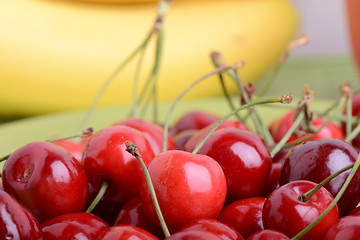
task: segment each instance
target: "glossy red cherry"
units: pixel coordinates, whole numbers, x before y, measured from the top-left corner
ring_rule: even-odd
[[[145,120],[134,118],[129,118],[117,122],[112,125],[115,126],[122,126],[120,125],[131,127],[136,129],[142,132],[145,136],[149,142],[152,148],[155,155],[156,155],[161,152],[162,152],[163,138],[163,128],[155,124]],[[172,136],[168,136],[167,143],[167,149],[170,150],[175,150],[176,146],[174,140],[170,137]]]
[[[233,228],[227,225],[226,224],[216,220],[214,219],[207,218],[203,219],[199,219],[187,224],[180,229],[179,232],[182,232],[190,230],[202,230],[204,231],[213,233],[220,237],[221,239],[226,240],[243,240],[243,237]]]
[[[264,204],[263,211],[263,221],[265,229],[273,229],[281,232],[285,234],[289,237],[293,237],[301,231],[318,217],[330,204],[333,200],[333,196],[323,187],[316,191],[309,200],[304,202],[299,199],[300,194],[304,194],[316,186],[316,183],[304,180],[300,180],[298,181],[294,181],[282,186],[273,192],[267,199]],[[331,225],[337,221],[338,217],[338,209],[336,205],[327,215],[304,236],[304,239],[315,240],[320,239],[324,235]]]
[[[221,117],[211,113],[205,111],[197,110],[198,111],[194,110],[195,111],[190,111],[181,116],[175,123],[173,126],[174,135],[180,132],[185,130],[194,129],[198,130],[203,128],[212,123],[220,120],[222,118]]]
[[[96,239],[97,240],[130,240],[134,239],[139,240],[157,240],[159,239],[150,233],[142,229],[135,226],[125,225],[121,225],[119,226],[114,226],[107,229],[102,232]]]
[[[269,229],[263,229],[265,230],[261,230],[253,234],[246,239],[249,240],[289,240],[291,239],[284,234],[275,230]]]
[[[280,180],[280,184],[284,184],[296,180],[304,179],[319,183],[327,177],[341,169],[355,162],[359,154],[357,150],[352,146],[344,141],[337,139],[323,139],[321,140],[315,140],[306,142],[293,149],[288,155],[284,162],[282,169]],[[360,200],[360,171],[358,170],[338,203],[339,211],[341,216],[347,215],[357,205]],[[350,170],[349,170],[332,179],[327,185],[323,186],[334,196],[337,194],[349,174]]]
[[[248,238],[252,234],[255,232],[263,229],[262,212],[265,199],[264,197],[254,197],[235,201],[224,207],[218,218],[222,222],[232,227],[238,231],[244,238]]]
[[[280,179],[281,175],[282,163],[274,163],[273,162],[272,167],[268,180],[266,184],[265,192],[264,196],[266,196],[266,197],[279,187],[280,187]]]
[[[143,229],[151,233],[156,236],[163,236],[163,233],[156,227],[154,225],[149,219],[146,215],[144,209],[143,210],[143,205],[140,197],[139,196],[129,200],[129,201],[124,204],[119,213],[115,221],[114,225],[130,225],[138,227]]]
[[[88,192],[89,190],[87,177],[80,163],[68,152],[61,147],[51,143],[45,142],[33,142],[22,147],[13,153],[6,162],[3,169],[3,181],[4,189],[13,196],[33,213],[40,222],[50,218],[67,213],[78,212],[84,210],[88,199]]]
[[[140,181],[144,178],[143,173],[137,159],[127,152],[126,151],[125,142],[130,141],[136,143],[142,156],[143,160],[146,164],[150,162],[154,156],[154,154],[149,143],[143,134],[136,129],[124,126],[111,126],[103,129],[95,133],[91,138],[85,148],[83,158],[83,165],[92,186],[97,190],[99,190],[103,181],[109,181],[109,186],[104,196],[105,199],[122,204],[139,194]]]
[[[262,138],[255,134],[244,130],[232,128],[228,128],[226,129],[221,129],[212,133],[198,152],[200,154],[208,155],[217,161],[222,168],[226,176],[228,193],[227,194],[227,202],[232,202],[241,199],[256,196],[261,196],[264,192],[267,180],[270,173],[272,160],[267,146]]]
[[[338,221],[330,227],[325,235],[324,234],[323,240],[354,240],[359,239],[360,233],[360,216],[346,216],[341,218]]]
[[[224,239],[214,233],[203,230],[199,230],[191,229],[192,230],[180,231],[175,233],[170,236],[171,237],[166,238],[166,240],[208,240],[222,240]]]
[[[83,212],[74,213],[61,215],[53,218],[41,223],[42,230],[44,239],[49,240],[79,239],[96,239],[97,236],[106,229],[109,228],[109,225],[101,219],[92,214]]]
[[[10,239],[33,240],[39,240],[43,239],[41,229],[38,222],[33,214],[10,195],[4,191],[0,191],[0,240]]]
[[[275,142],[279,142],[285,135],[292,125],[293,123],[293,111],[290,111],[282,117],[278,119],[271,124],[269,128],[269,130]],[[344,135],[342,130],[339,126],[332,122],[325,127],[320,131],[308,140],[310,140],[327,138],[331,138],[344,139]],[[318,128],[322,126],[326,121],[327,120],[317,118],[313,120],[313,125]],[[294,140],[298,139],[303,136],[298,137],[293,135],[289,138],[288,142],[294,141]]]
[[[189,153],[184,151],[173,150],[158,154],[149,164],[148,170],[152,180],[158,201],[166,223],[171,233],[174,232],[182,226],[196,219],[203,218],[216,218],[223,207],[226,195],[226,180],[223,172],[219,164],[210,157],[203,155]],[[159,226],[159,223],[147,185],[145,181],[143,181],[140,192],[145,212],[151,221]]]
[[[199,131],[194,129],[188,129],[190,130],[185,130],[175,135],[174,135],[173,139],[174,139],[176,145],[176,149],[179,150],[183,150],[185,149],[185,145],[189,139],[193,136]]]

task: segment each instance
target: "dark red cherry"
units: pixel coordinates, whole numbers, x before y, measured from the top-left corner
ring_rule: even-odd
[[[354,240],[359,239],[360,233],[360,216],[346,216],[341,218],[334,224],[329,228],[323,238],[323,240]]]
[[[227,202],[229,203],[241,199],[257,196],[261,196],[264,192],[267,180],[270,173],[272,161],[268,148],[262,138],[255,134],[244,130],[233,128],[226,128],[213,132],[198,152],[200,154],[208,155],[217,161],[224,171],[227,181]]]
[[[214,219],[206,218],[201,218],[203,219],[198,219],[191,222],[191,223],[187,224],[180,229],[179,232],[182,232],[190,230],[202,230],[204,231],[213,233],[220,237],[221,239],[226,240],[243,240],[243,237],[233,228],[221,222]]]
[[[17,150],[9,157],[4,166],[3,171],[3,183],[5,191],[9,193],[13,196],[33,213],[40,222],[50,218],[67,213],[78,212],[84,210],[88,199],[89,190],[87,177],[80,163],[71,154],[61,147],[49,142],[34,142],[24,146]]]
[[[315,140],[306,142],[291,150],[284,162],[282,169],[280,180],[280,184],[284,184],[296,180],[304,179],[319,183],[327,177],[341,169],[355,162],[359,154],[357,150],[354,147],[342,140],[336,139],[324,139],[320,140]],[[339,211],[341,216],[347,215],[357,205],[360,200],[360,170],[358,170],[344,194],[338,203]],[[327,185],[323,186],[334,196],[337,194],[349,174],[350,170],[349,170],[332,179]]]
[[[289,240],[291,239],[284,234],[278,231],[270,229],[263,229],[265,230],[261,230],[253,234],[246,239],[249,240]]]
[[[255,232],[263,229],[262,212],[265,199],[264,197],[254,197],[235,201],[224,207],[218,218],[222,222],[236,229],[244,238],[248,238],[252,234]]]
[[[270,194],[276,189],[280,186],[280,179],[281,175],[282,163],[274,163],[273,162],[272,167],[268,180],[266,184],[265,192],[264,196],[266,196],[266,197]]]
[[[333,196],[323,187],[316,191],[309,200],[304,202],[299,199],[300,194],[304,194],[316,186],[318,184],[305,180],[301,180],[297,181],[294,181],[282,186],[273,192],[267,199],[264,204],[263,211],[263,221],[265,229],[273,229],[281,232],[292,238],[317,218],[330,204],[333,200]],[[336,205],[327,215],[304,236],[304,239],[315,240],[321,239],[322,235],[326,233],[330,226],[336,222],[338,218],[338,209]]]
[[[109,182],[109,186],[104,196],[107,200],[121,204],[134,197],[139,195],[139,189],[141,181],[144,177],[140,166],[136,158],[126,151],[125,141],[131,141],[137,145],[144,161],[146,165],[151,161],[154,156],[154,154],[149,143],[143,134],[136,129],[124,126],[111,126],[103,129],[95,133],[88,142],[85,148],[83,158],[83,165],[92,186],[98,191],[101,186],[103,181]]]
[[[95,239],[103,231],[108,228],[110,228],[108,224],[98,217],[90,213],[80,212],[74,213],[61,215],[53,218],[41,223],[42,230],[44,239],[49,240],[79,239]]]
[[[169,237],[165,239],[167,240],[222,240],[224,239],[214,233],[203,230],[196,229],[192,229],[190,230],[180,231],[173,234]]]
[[[8,239],[31,240],[42,240],[42,233],[39,224],[34,215],[14,198],[10,195],[4,191],[0,190],[0,239],[3,240]]]
[[[171,233],[174,232],[182,226],[196,219],[203,218],[216,218],[219,214],[224,205],[226,194],[226,180],[223,172],[219,164],[210,157],[203,155],[189,153],[184,151],[174,150],[158,154],[149,164],[148,170],[152,180],[158,201],[166,223]],[[151,221],[158,226],[160,226],[146,182],[143,181],[140,191],[140,195],[143,202],[144,210]]]
[[[179,150],[183,150],[185,149],[185,145],[189,139],[193,136],[195,136],[193,135],[199,131],[194,129],[188,129],[190,130],[185,130],[177,134],[173,137],[174,140],[176,145],[176,149]]]
[[[122,126],[120,125],[131,127],[136,129],[143,133],[149,142],[152,148],[155,155],[156,155],[161,152],[162,152],[163,138],[163,128],[151,122],[141,119],[133,118],[129,118],[117,122],[112,125],[115,126]],[[170,150],[175,150],[176,146],[174,141],[170,135],[168,135],[167,144],[167,149]]]
[[[133,240],[131,239],[138,240],[157,240],[159,239],[150,233],[142,229],[135,226],[125,225],[120,225],[118,226],[114,226],[107,229],[102,232],[96,239],[97,240]]]

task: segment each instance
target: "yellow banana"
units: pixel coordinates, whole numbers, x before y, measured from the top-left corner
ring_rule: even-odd
[[[129,0],[107,0],[118,4],[106,4],[99,0],[87,0],[99,2],[47,0],[0,0],[0,116],[27,116],[52,112],[87,108],[104,82],[119,64],[138,46],[150,29],[155,16],[157,3],[140,4],[119,4]],[[232,64],[242,59],[247,64],[239,71],[245,82],[257,80],[279,58],[288,43],[293,37],[298,24],[298,17],[294,8],[288,0],[222,0],[200,1],[174,0],[166,17],[165,24],[165,38],[164,51],[159,74],[158,92],[160,101],[173,99],[193,81],[214,69],[209,56],[210,51],[217,50],[222,53],[227,63]],[[102,97],[99,106],[108,106],[131,103],[135,61],[121,72]],[[191,90],[186,97],[199,97],[217,95],[221,93],[217,78],[213,77]],[[148,74],[154,58],[154,47],[150,47],[145,55],[141,76],[144,80]],[[136,2],[148,2],[152,0],[140,0]],[[145,82],[141,81],[139,89]]]

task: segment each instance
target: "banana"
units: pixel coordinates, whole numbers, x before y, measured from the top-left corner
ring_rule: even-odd
[[[99,0],[88,0],[97,2],[46,0],[0,0],[0,115],[7,117],[28,116],[47,113],[88,108],[104,82],[114,70],[141,42],[150,29],[154,20],[157,3],[132,4],[124,4],[129,0],[117,0],[118,4],[106,4]],[[174,0],[165,19],[165,30],[164,53],[161,63],[158,86],[158,94],[161,101],[173,100],[193,81],[214,69],[209,55],[212,50],[220,51],[227,63],[232,64],[241,60],[245,61],[245,66],[239,72],[244,82],[254,81],[263,75],[279,58],[289,41],[293,38],[299,22],[296,10],[288,0],[222,0],[200,1]],[[104,94],[99,103],[99,107],[129,104],[132,100],[133,82],[137,60],[135,59],[117,77]],[[217,77],[215,76],[199,84],[186,95],[187,98],[214,96],[221,93]],[[154,41],[145,54],[140,75],[141,79],[147,78],[154,59]],[[139,89],[144,85],[145,80],[140,80]],[[149,2],[149,0],[139,0],[138,2]]]

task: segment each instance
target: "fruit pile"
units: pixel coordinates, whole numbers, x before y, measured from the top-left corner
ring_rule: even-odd
[[[159,122],[155,113],[153,121],[146,120],[138,116],[139,98],[135,97],[134,108],[129,118],[122,119],[102,129],[94,130],[89,128],[71,137],[56,137],[43,141],[32,142],[1,158],[0,161],[6,161],[2,170],[0,197],[0,239],[92,239],[97,240],[120,239],[193,239],[197,240],[274,239],[357,239],[360,231],[360,156],[360,126],[358,117],[360,109],[360,93],[353,93],[347,82],[341,86],[341,98],[327,109],[319,111],[310,107],[314,94],[306,84],[303,90],[303,95],[295,107],[289,107],[288,112],[266,127],[256,107],[260,104],[267,104],[273,107],[291,102],[292,94],[286,94],[280,98],[262,99],[251,83],[243,84],[237,69],[243,67],[242,61],[230,66],[223,61],[220,53],[214,52],[211,56],[216,69],[200,78],[179,95],[170,108],[166,119]],[[190,110],[174,122],[169,121],[177,103],[193,86],[211,75],[218,75],[231,111],[224,116],[197,110]],[[229,95],[223,78],[225,74],[234,80],[239,90],[238,108]],[[276,73],[286,57],[295,46],[303,43],[306,38],[302,37],[292,42],[274,71]],[[156,83],[150,87],[149,99],[155,96]],[[156,79],[156,67],[151,78]],[[162,31],[157,24],[156,34]],[[161,24],[162,17],[155,23]],[[157,102],[154,100],[154,114]]]

